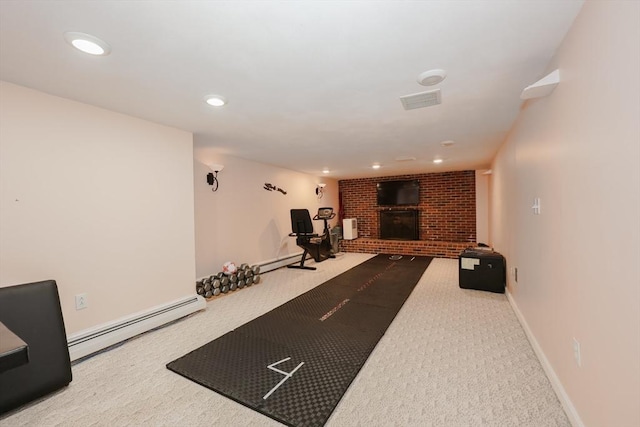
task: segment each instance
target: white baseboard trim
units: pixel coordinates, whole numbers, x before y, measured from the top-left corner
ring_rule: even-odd
[[[206,308],[206,300],[199,295],[191,295],[134,314],[129,316],[88,329],[68,337],[69,351],[71,362],[148,331],[195,312]]]
[[[527,337],[547,376],[561,404],[573,427],[584,427],[584,424],[572,402],[543,351],[529,327],[524,317],[520,311],[515,301],[507,289],[506,294],[507,298],[515,314],[524,330]]]

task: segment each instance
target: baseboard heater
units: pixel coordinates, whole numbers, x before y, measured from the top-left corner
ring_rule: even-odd
[[[197,295],[185,297],[150,309],[80,332],[69,337],[67,341],[71,361],[77,360],[125,340],[206,308],[206,301],[203,297]]]
[[[277,269],[300,261],[300,257],[303,252],[301,251],[294,254],[288,255],[283,258],[278,258],[270,260],[259,262],[257,264],[260,268],[260,274],[266,273]],[[201,280],[210,277],[210,274],[199,279],[197,280]],[[307,259],[311,258],[308,254]]]
[[[283,258],[281,258],[265,261],[259,263],[261,275],[262,274],[300,261],[300,258],[303,252],[301,251],[294,254],[288,255]],[[311,258],[308,255],[307,258]]]

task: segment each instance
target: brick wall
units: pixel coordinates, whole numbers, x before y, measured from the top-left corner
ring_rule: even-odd
[[[351,241],[343,241],[343,251],[355,252],[377,253],[381,252],[454,257],[465,247],[476,241],[475,171],[458,171],[451,172],[342,180],[338,183],[342,202],[342,218],[357,218],[359,239]],[[379,207],[376,203],[376,184],[381,181],[402,180],[411,180],[416,179],[420,182],[420,205],[405,207],[419,210],[420,241],[379,240],[379,210],[400,209],[404,207]]]

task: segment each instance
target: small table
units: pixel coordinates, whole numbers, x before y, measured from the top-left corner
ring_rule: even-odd
[[[29,359],[28,345],[1,322],[0,323],[0,373],[28,363]]]

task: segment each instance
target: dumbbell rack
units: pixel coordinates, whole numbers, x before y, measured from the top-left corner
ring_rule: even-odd
[[[250,266],[244,262],[234,274],[226,274],[221,272],[196,281],[196,290],[197,294],[202,296],[208,300],[220,295],[257,284],[261,283],[260,266],[256,265]]]

